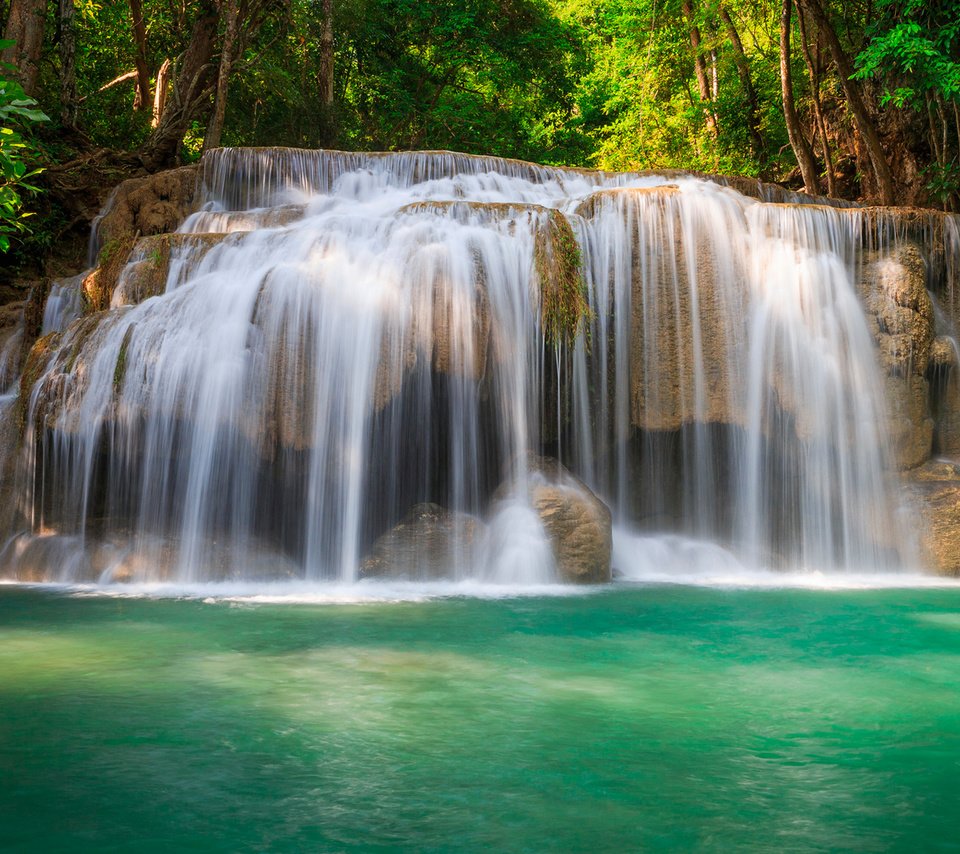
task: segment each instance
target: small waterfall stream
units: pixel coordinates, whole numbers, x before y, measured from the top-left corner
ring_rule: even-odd
[[[831,570],[892,570],[913,559],[891,482],[891,453],[875,347],[855,285],[862,259],[859,213],[819,206],[764,203],[698,178],[584,172],[443,153],[381,155],[226,149],[207,154],[202,165],[201,206],[173,239],[163,292],[140,301],[135,278],[147,257],[133,253],[105,315],[82,315],[75,292],[60,289],[48,300],[43,332],[58,333],[28,402],[16,491],[19,519],[0,558],[4,571],[57,580],[275,578],[355,580],[371,544],[423,501],[490,522],[483,543],[468,556],[451,554],[449,576],[512,581],[550,581],[553,571],[536,518],[523,501],[530,453],[557,457],[607,504],[623,530],[704,539],[754,566]],[[575,236],[588,310],[571,341],[544,335],[542,239],[559,216]]]

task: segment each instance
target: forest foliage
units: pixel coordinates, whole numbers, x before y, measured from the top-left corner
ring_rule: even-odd
[[[522,158],[544,163],[629,170],[667,168],[742,174],[803,187],[805,191],[882,202],[960,207],[960,0],[472,0],[8,0],[0,4],[6,42],[0,43],[0,167],[1,241],[22,223],[21,199],[37,169],[101,157],[135,174],[192,160],[216,145],[282,145],[360,150],[447,149]]]

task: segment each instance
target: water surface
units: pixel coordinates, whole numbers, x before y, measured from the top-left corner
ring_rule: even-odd
[[[960,795],[960,588],[831,590],[622,585],[591,593],[497,598],[411,596],[411,601],[275,604],[235,596],[192,599],[102,596],[9,586],[0,588],[0,846],[5,851],[367,851],[884,850],[909,848],[956,850]]]

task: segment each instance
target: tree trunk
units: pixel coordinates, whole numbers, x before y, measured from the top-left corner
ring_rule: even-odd
[[[321,44],[319,79],[319,86],[321,103],[328,107],[332,106],[334,101],[334,45],[332,0],[323,0],[323,16],[324,20]]]
[[[144,110],[150,107],[152,99],[150,90],[149,71],[147,61],[147,47],[145,21],[143,13],[141,0],[129,0],[134,38],[136,48],[135,59],[135,65],[137,73],[137,79],[134,103],[134,110]]]
[[[237,0],[225,0],[223,7],[225,19],[224,36],[217,81],[213,112],[205,134],[203,151],[219,147],[224,123],[230,73],[233,65],[238,26],[238,7]]]
[[[826,122],[824,117],[820,95],[820,81],[819,70],[814,62],[808,41],[804,13],[798,8],[798,21],[800,32],[802,51],[808,71],[817,130],[821,145],[821,155],[823,159],[828,195],[835,198],[837,194],[836,180],[827,132]]]
[[[178,64],[172,85],[155,129],[139,151],[140,159],[149,172],[174,165],[181,144],[192,120],[199,115],[204,104],[210,96],[213,88],[211,60],[214,52],[217,33],[218,15],[214,0],[202,0],[193,25],[189,44]]]
[[[0,52],[0,61],[14,65],[16,69],[16,78],[28,96],[35,97],[37,93],[39,70],[44,34],[46,6],[45,0],[11,0],[6,26],[4,32],[4,39],[11,40],[16,43]]]
[[[836,65],[848,104],[851,110],[857,130],[865,145],[874,171],[881,202],[886,205],[894,204],[894,185],[892,173],[883,151],[882,145],[856,84],[852,79],[853,69],[850,61],[842,47],[838,37],[819,2],[815,0],[797,0],[799,6],[809,13],[818,26]]]
[[[754,155],[758,158],[762,157],[766,148],[760,129],[760,108],[759,99],[752,80],[750,69],[739,33],[725,7],[720,7],[720,17],[724,24],[733,49],[733,57],[739,78],[746,94],[749,109],[748,122],[748,127]]]
[[[60,0],[60,23],[61,35],[59,47],[61,66],[61,89],[60,93],[61,111],[61,123],[66,128],[74,128],[76,124],[77,107],[76,66],[75,58],[76,52],[75,25],[75,7],[74,0]]]
[[[695,23],[692,4],[689,0],[685,0],[682,4],[683,12],[689,23],[689,38],[693,50],[695,71],[700,97],[708,130],[715,139],[718,133],[717,122],[713,109],[710,83],[702,49],[702,41],[699,29]]]
[[[152,113],[151,127],[156,128],[159,124],[162,115],[164,111],[168,93],[171,63],[170,59],[168,58],[163,61],[157,73],[156,82],[154,93]]]
[[[811,148],[802,132],[794,101],[792,79],[790,43],[792,8],[793,0],[783,0],[781,12],[780,33],[780,71],[784,112],[789,141],[800,167],[806,193],[818,194],[817,171]]]

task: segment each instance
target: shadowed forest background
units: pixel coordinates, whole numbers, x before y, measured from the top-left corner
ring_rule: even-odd
[[[353,150],[449,149],[566,165],[622,170],[670,168],[747,175],[818,193],[875,203],[924,205],[957,211],[960,191],[960,3],[910,0],[729,0],[263,0],[50,0],[12,0],[0,6],[5,23],[0,88],[0,167],[0,241],[8,245],[6,274],[34,265],[67,236],[79,242],[107,191],[124,178],[188,162],[217,145],[326,147]]]

